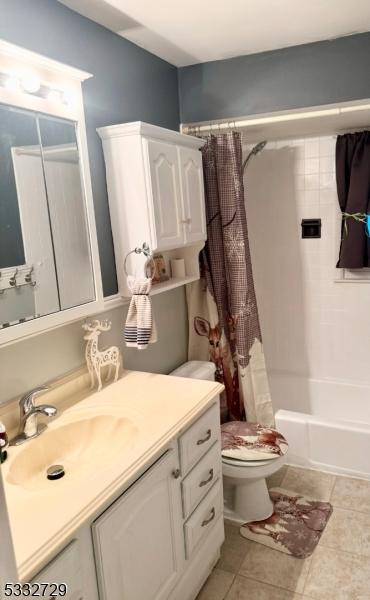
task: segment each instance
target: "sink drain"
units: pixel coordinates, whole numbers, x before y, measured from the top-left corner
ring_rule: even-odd
[[[57,480],[61,478],[65,475],[65,471],[63,466],[61,465],[53,465],[47,469],[47,479],[52,480]]]

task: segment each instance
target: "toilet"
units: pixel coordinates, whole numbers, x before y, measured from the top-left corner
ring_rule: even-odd
[[[270,517],[273,512],[273,505],[268,492],[266,479],[278,471],[285,462],[288,449],[288,445],[284,437],[275,430],[257,423],[235,422],[231,422],[221,425],[222,439],[222,463],[224,490],[224,515],[227,520],[240,524],[256,521],[260,521]],[[212,362],[198,361],[189,361],[174,370],[170,375],[205,380],[214,380],[215,366]]]

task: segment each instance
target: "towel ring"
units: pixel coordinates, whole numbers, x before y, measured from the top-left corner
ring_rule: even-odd
[[[154,274],[156,265],[152,254],[151,254],[149,246],[144,242],[142,247],[137,247],[129,252],[127,254],[124,261],[124,271],[126,276],[130,276],[127,270],[127,261],[128,257],[132,254],[144,254],[147,259],[144,265],[144,276],[148,277],[147,271],[150,261],[152,264],[152,272],[149,278],[153,279]]]

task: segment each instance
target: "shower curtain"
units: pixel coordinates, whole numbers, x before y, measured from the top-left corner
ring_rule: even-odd
[[[273,425],[273,413],[266,371],[252,272],[244,197],[242,166],[242,149],[240,133],[234,131],[224,134],[208,136],[202,150],[206,205],[207,230],[208,238],[200,257],[201,269],[201,280],[187,286],[187,296],[189,315],[189,359],[212,360],[216,367],[216,379],[225,385],[225,391],[221,400],[221,422],[233,420],[257,421],[265,425]]]

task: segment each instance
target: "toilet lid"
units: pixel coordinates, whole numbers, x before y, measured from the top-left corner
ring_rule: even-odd
[[[288,444],[284,436],[274,429],[256,423],[236,421],[232,421],[221,425],[222,443],[222,456],[226,458],[246,462],[251,462],[271,460],[278,458],[285,455],[288,449]]]

